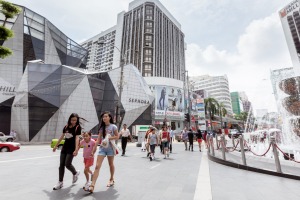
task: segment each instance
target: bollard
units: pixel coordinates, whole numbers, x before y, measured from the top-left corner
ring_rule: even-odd
[[[246,161],[245,153],[244,146],[244,137],[242,134],[240,137],[239,135],[240,142],[240,146],[242,158],[243,165],[247,166]]]
[[[222,156],[223,160],[226,160],[225,151],[225,135],[222,134],[221,138],[222,150]]]
[[[271,138],[271,144],[273,149],[273,153],[274,155],[276,168],[278,173],[282,173],[281,167],[279,159],[278,152],[276,148],[276,144],[275,137],[271,137],[270,140]]]
[[[235,142],[233,134],[231,137],[232,141],[233,149],[235,146]]]
[[[209,141],[210,139],[210,144],[211,148],[212,156],[215,156],[214,145],[213,136],[210,136]]]

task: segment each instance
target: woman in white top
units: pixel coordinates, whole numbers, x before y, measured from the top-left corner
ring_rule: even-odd
[[[108,161],[110,169],[110,179],[107,185],[107,187],[109,187],[113,186],[115,182],[114,179],[115,166],[114,165],[114,158],[115,154],[111,140],[117,140],[119,137],[117,126],[113,124],[113,119],[110,113],[109,112],[105,112],[99,117],[102,119],[97,140],[92,152],[92,157],[96,151],[97,147],[101,140],[101,143],[98,154],[97,159],[95,170],[93,175],[92,182],[89,188],[89,192],[93,194],[95,184],[98,177],[101,166],[104,159],[107,156]]]

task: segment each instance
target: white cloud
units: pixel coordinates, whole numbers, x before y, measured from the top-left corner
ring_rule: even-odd
[[[270,78],[270,70],[277,68],[291,67],[292,65],[278,14],[276,13],[262,19],[252,21],[247,27],[244,32],[239,38],[235,52],[229,52],[225,50],[220,50],[212,45],[203,48],[198,45],[193,43],[188,45],[186,53],[186,60],[187,68],[191,74],[198,75],[208,74],[214,76],[227,74],[229,81],[231,91],[245,91],[254,105],[255,109],[262,108],[267,108],[270,110],[276,110],[275,101],[272,92]]]

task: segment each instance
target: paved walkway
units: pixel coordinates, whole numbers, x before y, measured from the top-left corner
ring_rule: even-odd
[[[20,150],[10,153],[0,153],[0,199],[20,200],[37,199],[49,199],[53,200],[62,199],[95,199],[146,200],[238,200],[279,200],[286,199],[297,200],[300,196],[300,182],[294,180],[256,173],[237,169],[221,165],[208,160],[206,152],[199,152],[197,147],[194,148],[195,152],[184,151],[183,143],[175,143],[173,152],[169,159],[165,160],[159,152],[159,148],[156,148],[157,159],[151,162],[147,158],[145,152],[141,152],[139,148],[130,142],[126,157],[117,156],[115,159],[116,171],[116,186],[109,188],[105,187],[109,177],[109,169],[106,159],[104,162],[93,194],[89,194],[81,189],[85,182],[83,173],[77,183],[73,185],[71,183],[72,177],[70,173],[66,171],[63,190],[55,191],[52,190],[53,185],[57,182],[58,175],[59,153],[52,153],[49,145],[31,146],[22,146]],[[82,171],[83,166],[81,154],[73,160],[74,166]]]

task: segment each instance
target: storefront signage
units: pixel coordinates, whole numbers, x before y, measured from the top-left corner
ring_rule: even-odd
[[[150,104],[149,99],[148,101],[143,99],[131,98],[129,98],[129,102],[132,103],[148,104]]]
[[[8,95],[11,96],[15,95],[15,91],[16,93],[15,88],[16,87],[11,86],[8,86],[0,85],[0,94],[4,95]]]
[[[28,105],[26,104],[16,104],[12,107],[16,107],[26,109],[28,108]]]
[[[294,0],[294,1],[290,3],[290,4],[280,11],[280,16],[283,18],[284,17],[296,9],[300,8],[299,7],[299,5],[298,0]]]

